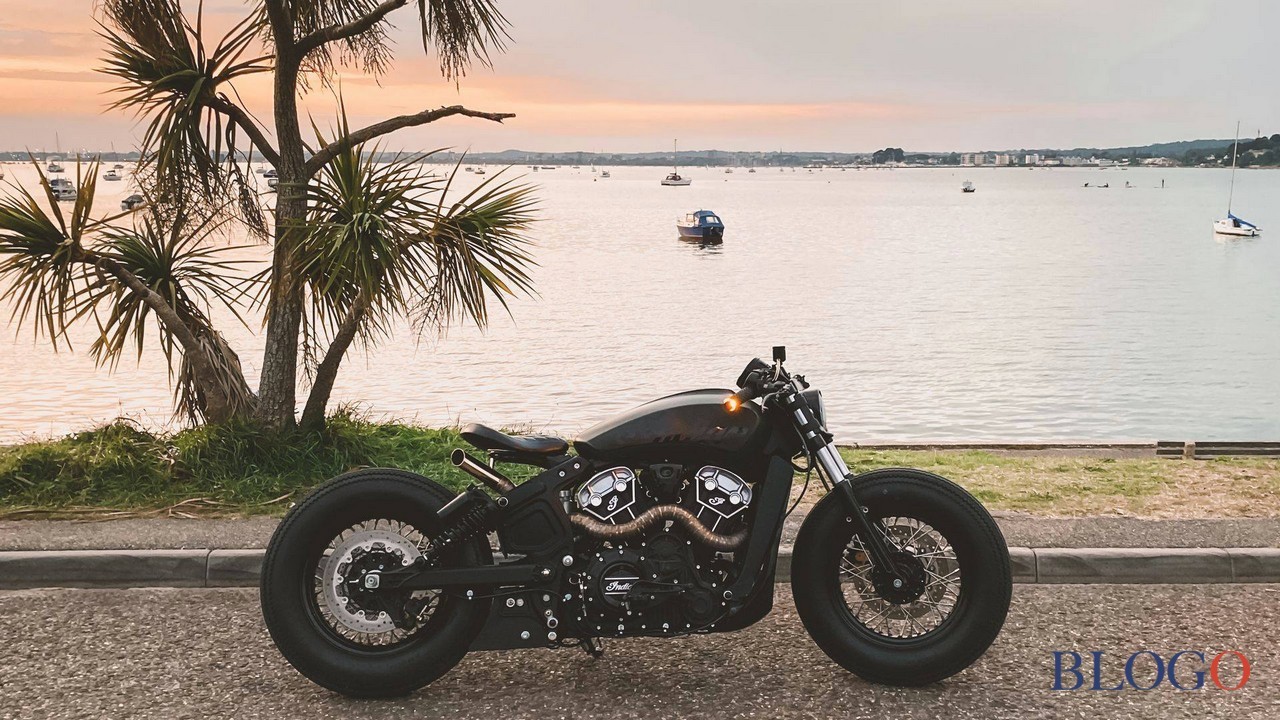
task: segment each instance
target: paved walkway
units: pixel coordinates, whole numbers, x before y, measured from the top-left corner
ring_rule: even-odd
[[[668,640],[610,641],[603,659],[593,660],[577,650],[537,650],[471,654],[451,673],[417,694],[395,701],[353,701],[319,689],[292,670],[269,643],[253,590],[37,590],[0,593],[0,637],[6,638],[4,669],[0,677],[0,718],[304,718],[354,720],[365,718],[768,718],[1189,718],[1275,718],[1280,702],[1280,588],[1276,585],[1151,586],[1016,586],[1010,617],[994,647],[974,667],[942,683],[916,690],[871,686],[832,664],[802,632],[786,589],[780,586],[773,615],[739,633]],[[1165,681],[1154,690],[1052,692],[1055,650],[1081,652],[1089,667],[1089,651],[1104,651],[1103,687],[1113,687],[1123,679],[1123,663],[1134,651],[1151,650],[1166,658],[1185,648],[1213,655],[1222,650],[1241,650],[1254,665],[1247,686],[1231,693],[1219,690],[1206,678],[1204,690],[1178,691]],[[1149,684],[1156,674],[1148,656],[1135,664],[1135,679]],[[1223,660],[1223,681],[1239,681],[1239,666]],[[1179,666],[1179,681],[1192,687],[1194,668],[1188,663]]]

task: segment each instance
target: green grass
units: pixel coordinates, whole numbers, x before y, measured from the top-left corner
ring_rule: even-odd
[[[452,488],[465,487],[469,478],[448,463],[449,451],[464,444],[455,429],[430,429],[392,423],[373,423],[344,414],[332,418],[324,434],[267,432],[247,425],[205,426],[168,435],[151,434],[126,423],[116,423],[55,440],[0,447],[0,512],[105,508],[133,510],[162,508],[198,498],[203,501],[183,506],[188,510],[220,510],[244,513],[277,512],[304,491],[327,478],[360,467],[379,466],[398,467],[426,475]]]
[[[183,514],[277,514],[318,482],[355,468],[377,466],[404,468],[430,477],[456,490],[466,486],[471,480],[447,462],[452,449],[466,446],[454,428],[432,429],[397,423],[377,423],[349,414],[333,416],[324,434],[267,432],[247,425],[206,426],[170,434],[152,434],[123,421],[62,438],[0,447],[0,517],[105,515],[113,512],[146,515]],[[1204,461],[1070,456],[1021,456],[975,451],[844,451],[854,472],[892,466],[920,467],[959,482],[992,509],[1065,516],[1118,514],[1151,517],[1237,517],[1280,516],[1280,460],[1270,458]],[[502,470],[518,481],[537,470],[506,464]]]
[[[913,466],[945,476],[965,487],[990,508],[1046,515],[1127,515],[1147,517],[1252,517],[1280,515],[1280,460],[1273,458],[1233,458],[1187,461],[1140,457],[1109,458],[1053,455],[1029,456],[976,451],[879,451],[845,450],[844,455],[854,473],[887,466]]]

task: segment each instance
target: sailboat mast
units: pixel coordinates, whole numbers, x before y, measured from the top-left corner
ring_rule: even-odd
[[[1233,198],[1235,173],[1236,173],[1238,141],[1240,122],[1238,120],[1233,146],[1232,169],[1229,193],[1228,208],[1228,216],[1231,216],[1231,209]]]
[[[673,173],[678,174],[678,139],[673,141]]]

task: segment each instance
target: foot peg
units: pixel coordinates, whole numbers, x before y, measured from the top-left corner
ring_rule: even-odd
[[[579,646],[588,654],[593,658],[599,658],[603,656],[604,650],[603,641],[599,638],[585,638],[580,641]]]

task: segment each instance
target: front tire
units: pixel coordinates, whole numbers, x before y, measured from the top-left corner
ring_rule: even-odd
[[[791,581],[797,611],[808,633],[825,653],[844,668],[872,682],[901,686],[918,686],[944,679],[968,667],[984,653],[999,633],[1007,614],[1012,590],[1010,561],[1004,537],[988,512],[968,492],[939,476],[918,470],[886,468],[853,478],[855,493],[873,521],[880,520],[905,561],[919,566],[916,573],[928,585],[913,598],[881,596],[870,580],[872,568],[852,525],[844,496],[833,492],[819,502],[806,519],[795,542]]]
[[[409,631],[391,623],[383,609],[383,595],[358,599],[359,587],[339,584],[343,578],[394,563],[408,564],[439,530],[436,512],[453,497],[446,489],[424,477],[398,470],[372,469],[347,473],[320,486],[289,512],[274,533],[264,559],[260,588],[263,615],[270,635],[283,656],[308,679],[335,692],[354,697],[393,697],[408,694],[440,677],[460,661],[487,620],[491,600],[472,600],[432,591],[399,598],[418,620]],[[492,553],[483,537],[451,547],[440,560],[441,567],[463,567],[492,564]]]

